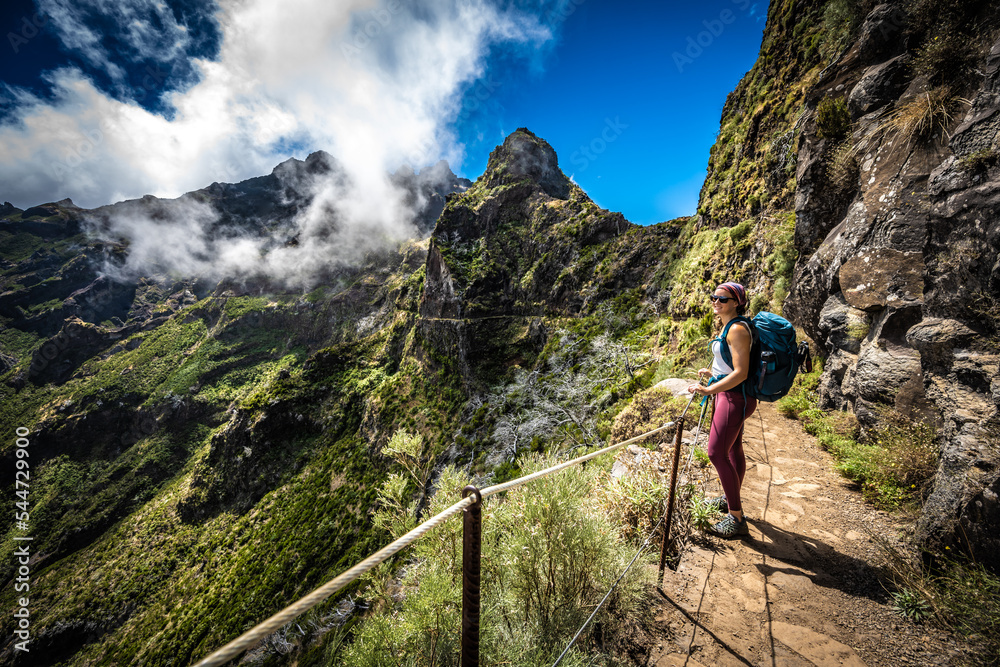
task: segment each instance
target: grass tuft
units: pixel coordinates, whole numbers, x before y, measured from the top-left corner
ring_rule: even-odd
[[[944,141],[949,138],[947,129],[954,118],[954,114],[960,106],[971,104],[969,100],[952,94],[950,87],[942,85],[918,95],[911,100],[901,105],[882,119],[873,131],[855,144],[854,153],[859,154],[865,153],[883,143],[889,141],[897,141],[907,146],[916,141],[927,141],[937,138]]]
[[[825,138],[838,141],[847,136],[851,127],[851,120],[847,105],[846,98],[842,96],[827,96],[820,101],[817,107],[817,135],[821,138]]]

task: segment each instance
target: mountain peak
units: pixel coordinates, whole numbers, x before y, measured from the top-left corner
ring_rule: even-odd
[[[557,155],[549,144],[526,128],[519,128],[505,139],[504,143],[491,152],[484,178],[486,184],[489,188],[515,183],[527,178],[537,183],[546,194],[558,199],[568,199],[572,183],[559,168]]]

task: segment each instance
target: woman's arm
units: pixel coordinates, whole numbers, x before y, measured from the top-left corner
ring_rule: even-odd
[[[726,340],[732,355],[734,371],[718,381],[707,387],[700,385],[693,385],[688,388],[692,393],[713,394],[735,388],[748,377],[752,340],[747,327],[739,324],[730,327]]]

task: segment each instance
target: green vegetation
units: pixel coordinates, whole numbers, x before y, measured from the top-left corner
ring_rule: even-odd
[[[750,310],[781,312],[795,263],[795,149],[818,74],[849,39],[869,5],[845,0],[815,6],[784,0],[771,5],[775,29],[766,32],[760,59],[727,101],[696,216],[640,229],[601,209],[574,185],[564,201],[530,196],[535,186],[498,163],[464,194],[450,197],[432,240],[405,246],[302,295],[209,296],[186,308],[166,301],[174,286],[140,283],[136,300],[166,322],[134,334],[79,365],[62,385],[0,385],[0,421],[5,433],[22,424],[37,430],[48,449],[33,462],[33,505],[39,561],[33,625],[79,652],[58,659],[98,664],[150,664],[197,659],[457,499],[467,476],[501,482],[582,450],[659,426],[679,408],[651,383],[702,366],[715,326],[707,296],[724,279],[752,286]],[[492,611],[482,637],[486,660],[548,665],[659,519],[665,481],[652,469],[609,482],[605,460],[491,500],[485,506],[484,604]],[[263,664],[450,664],[458,651],[460,527],[455,519],[361,583],[266,641]],[[920,502],[934,467],[932,430],[888,417],[863,440],[852,417],[814,410],[818,371],[801,379],[779,408],[804,420],[874,503],[903,508]],[[614,661],[640,610],[641,578],[626,581],[570,658],[577,664]],[[888,119],[880,137],[929,138],[943,132],[960,99],[942,84]],[[857,177],[856,151],[843,97],[822,100],[817,123],[830,141],[829,177],[846,191]],[[437,251],[449,271],[462,315],[440,321],[417,318],[426,282],[425,253]],[[921,45],[917,65],[933,81],[964,57],[952,39]],[[16,263],[51,247],[37,236],[2,232],[3,258]],[[17,356],[20,371],[43,338],[5,326],[0,349]],[[708,525],[713,517],[691,483],[681,495],[695,525]],[[333,608],[353,600],[370,602],[370,612],[334,622]],[[41,291],[25,312],[55,312],[59,296]],[[101,628],[81,650],[70,633],[82,623]],[[897,601],[911,618],[923,617],[925,608],[909,593]],[[962,164],[977,173],[995,165],[995,155],[982,154]],[[848,333],[859,338],[868,333],[859,322]],[[10,574],[9,546],[0,556]],[[50,248],[69,254],[62,240]]]
[[[691,495],[688,502],[688,512],[690,517],[691,525],[698,530],[704,531],[713,526],[718,516],[718,512],[712,507],[708,505],[702,491],[698,490]]]
[[[792,208],[794,189],[796,135],[800,131],[805,98],[823,66],[837,54],[848,30],[853,29],[853,9],[845,7],[842,11],[785,0],[769,6],[769,16],[780,17],[780,22],[770,18],[757,62],[728,97],[723,111],[718,138],[710,153],[707,178],[700,194],[698,213],[707,218],[712,226],[731,225],[750,216],[767,215]]]
[[[872,3],[855,0],[827,0],[823,10],[823,26],[827,36],[825,41],[830,52],[823,54],[827,57],[831,57],[849,43]]]
[[[887,408],[879,411],[880,423],[862,439],[857,421],[853,414],[844,412],[825,412],[814,407],[816,402],[815,391],[821,369],[815,367],[812,374],[799,374],[791,392],[776,404],[780,413],[803,421],[806,431],[816,436],[819,443],[833,455],[837,462],[837,469],[846,477],[859,485],[866,499],[884,509],[916,508],[926,496],[937,467],[938,454],[937,431],[928,424],[912,420],[898,412]]]
[[[50,244],[46,239],[27,232],[12,232],[4,230],[0,232],[0,257],[6,260],[16,262],[27,258],[34,252],[43,248],[47,248]]]
[[[953,553],[951,547],[945,547],[945,553],[920,562],[907,558],[887,542],[880,541],[879,545],[888,558],[889,569],[895,589],[892,593],[893,608],[901,616],[915,622],[927,623],[963,636],[972,646],[975,652],[967,663],[992,667],[1000,666],[1000,577],[964,555]]]
[[[840,141],[849,133],[851,126],[851,119],[847,107],[846,97],[842,96],[825,96],[817,106],[817,136],[835,141]]]
[[[930,38],[918,51],[912,68],[919,75],[926,76],[932,86],[952,85],[970,76],[979,57],[979,48],[968,36],[952,32]]]
[[[634,547],[615,538],[617,531],[607,512],[590,498],[604,476],[598,465],[569,472],[553,475],[507,493],[505,498],[489,498],[483,511],[483,607],[492,610],[482,617],[481,653],[485,664],[550,665],[634,555]],[[363,625],[340,659],[345,665],[443,665],[454,664],[460,635],[461,585],[461,523],[453,520],[436,529],[432,536],[413,545],[398,583],[404,594],[395,597],[389,593],[391,573],[385,570],[372,579],[377,611]],[[596,627],[600,628],[603,653],[612,652],[628,628],[628,616],[638,613],[644,580],[641,568],[633,568],[570,654],[570,664],[583,664],[585,659],[601,659],[588,648]],[[467,480],[450,467],[441,474],[426,512],[435,513],[455,502]],[[531,455],[522,460],[522,470],[527,473],[555,464],[553,459]],[[393,511],[394,501],[383,495],[384,511]]]

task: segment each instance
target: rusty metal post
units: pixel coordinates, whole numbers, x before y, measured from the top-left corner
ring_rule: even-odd
[[[673,463],[663,535],[659,567],[658,581],[662,583],[665,567],[666,553],[673,513],[675,497],[676,484],[678,473],[682,436],[684,425],[684,414],[677,420]]]
[[[479,489],[470,485],[463,489],[462,498],[475,494],[475,503],[463,511],[463,580],[462,613],[461,667],[479,667],[480,626],[481,543],[481,516],[482,500]]]

